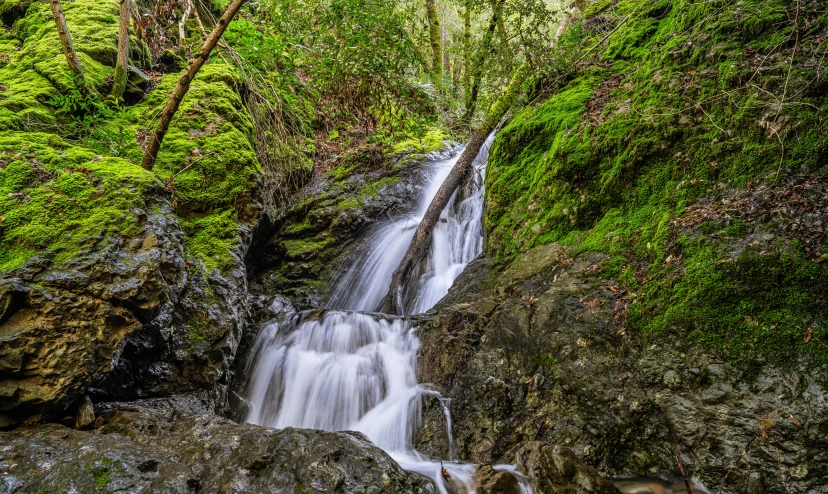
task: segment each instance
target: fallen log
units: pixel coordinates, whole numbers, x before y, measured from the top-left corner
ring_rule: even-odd
[[[472,168],[472,165],[487,137],[496,127],[515,100],[529,70],[528,65],[524,63],[513,74],[509,85],[491,107],[483,124],[474,131],[466,147],[428,207],[400,264],[393,274],[388,296],[383,307],[383,312],[391,314],[404,315],[403,298],[404,289],[417,265],[428,251],[433,231],[455,190],[461,185]]]

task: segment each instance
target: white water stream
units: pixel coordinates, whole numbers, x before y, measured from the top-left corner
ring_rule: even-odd
[[[419,341],[406,320],[355,311],[378,311],[389,288],[392,273],[401,260],[426,209],[463,149],[457,147],[451,157],[433,162],[429,168],[430,176],[414,216],[398,218],[378,226],[368,234],[365,250],[337,282],[329,306],[337,310],[312,311],[294,315],[286,321],[270,323],[260,331],[253,352],[253,367],[247,392],[250,409],[247,422],[279,428],[289,427],[312,428],[332,431],[353,430],[362,432],[378,446],[388,452],[404,468],[433,478],[438,493],[474,492],[472,481],[476,465],[451,461],[443,462],[451,477],[451,485],[443,480],[440,461],[425,458],[413,449],[414,436],[420,423],[423,394],[436,393],[417,383],[416,368]],[[482,250],[483,181],[490,137],[475,162],[475,177],[462,193],[452,198],[433,234],[431,252],[421,265],[421,275],[405,307],[409,313],[425,312],[444,297],[459,274]],[[516,474],[525,493],[531,492],[525,477]],[[450,416],[446,408],[447,428],[450,432]],[[513,471],[514,467],[500,466],[496,468]]]

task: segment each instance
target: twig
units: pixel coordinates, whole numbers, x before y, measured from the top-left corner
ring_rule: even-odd
[[[726,474],[723,478],[719,489],[720,493],[723,489],[727,478],[731,472],[746,455],[751,444],[755,441],[758,436],[754,436],[746,445],[739,457],[733,464],[729,469]]]
[[[688,494],[693,494],[691,490],[690,484],[684,469],[683,463],[680,452],[676,450],[676,461],[679,469],[682,475],[687,493]]]
[[[789,65],[789,67],[784,86],[783,93],[781,99],[781,103],[784,103],[791,74],[792,68],[798,47],[799,37],[799,27],[798,22],[801,3],[801,0],[797,0],[794,24],[795,42]],[[774,123],[778,118],[782,107],[780,105],[774,118]]]
[[[625,24],[632,14],[630,14],[618,23],[618,25],[609,32],[597,43],[590,48],[580,57],[572,65],[576,65],[581,61],[594,50],[603,43],[624,24]]]

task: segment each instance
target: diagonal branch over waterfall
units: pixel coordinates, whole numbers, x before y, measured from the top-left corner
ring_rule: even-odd
[[[403,290],[416,266],[428,251],[432,233],[444,209],[455,191],[464,181],[471,169],[472,165],[487,137],[494,129],[514,102],[529,71],[528,65],[524,63],[513,74],[509,85],[491,107],[482,125],[476,129],[462,154],[443,183],[426,211],[400,264],[392,276],[390,291],[383,308],[383,312],[403,315]]]

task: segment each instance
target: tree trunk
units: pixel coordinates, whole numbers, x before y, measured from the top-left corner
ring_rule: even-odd
[[[503,19],[503,16],[499,16],[497,26],[498,35],[499,35],[501,43],[506,54],[505,60],[504,61],[506,65],[505,68],[508,73],[511,73],[514,67],[513,64],[513,59],[514,59],[509,43],[508,33],[507,33]]]
[[[443,73],[450,75],[451,73],[451,68],[449,52],[448,45],[449,47],[448,35],[444,27],[441,30],[442,54],[442,65]]]
[[[191,83],[220,39],[225,29],[243,4],[245,0],[233,0],[217,23],[212,31],[202,45],[199,51],[189,63],[180,78],[175,88],[161,113],[159,120],[153,135],[150,139],[141,166],[148,170],[152,170],[156,161],[161,144],[171,121],[188,90]]]
[[[73,45],[62,8],[60,0],[50,0],[50,5],[52,13],[54,17],[61,45],[63,49],[70,70],[80,81],[83,87],[85,82],[81,65]]]
[[[436,6],[436,0],[425,0],[426,6],[427,16],[429,24],[429,34],[432,51],[432,69],[435,75],[440,75],[442,66],[442,57],[441,32],[440,23]]]
[[[403,292],[416,266],[423,258],[429,249],[432,232],[455,190],[462,184],[488,135],[492,132],[513,103],[517,96],[529,69],[528,64],[523,64],[514,73],[508,86],[492,106],[482,126],[475,131],[465,149],[445,180],[427,209],[401,262],[393,274],[389,291],[382,312],[404,316],[403,299]]]
[[[464,20],[463,51],[463,82],[464,94],[468,96],[470,89],[471,51],[471,18],[472,0],[465,0]]]
[[[129,26],[131,18],[131,11],[130,0],[120,0],[120,15],[119,28],[118,51],[113,85],[110,96],[118,100],[122,99],[126,88],[127,78],[127,70],[129,59]]]
[[[493,7],[492,16],[487,30],[484,36],[479,49],[475,55],[471,70],[471,89],[466,96],[465,107],[465,111],[461,119],[462,122],[469,122],[473,116],[475,111],[481,82],[484,63],[489,53],[493,39],[505,0],[493,0]]]
[[[190,14],[192,6],[191,0],[185,0],[185,8],[183,12],[181,20],[179,22],[179,45],[178,50],[181,57],[186,59],[186,48],[185,41],[186,37],[185,26]]]

